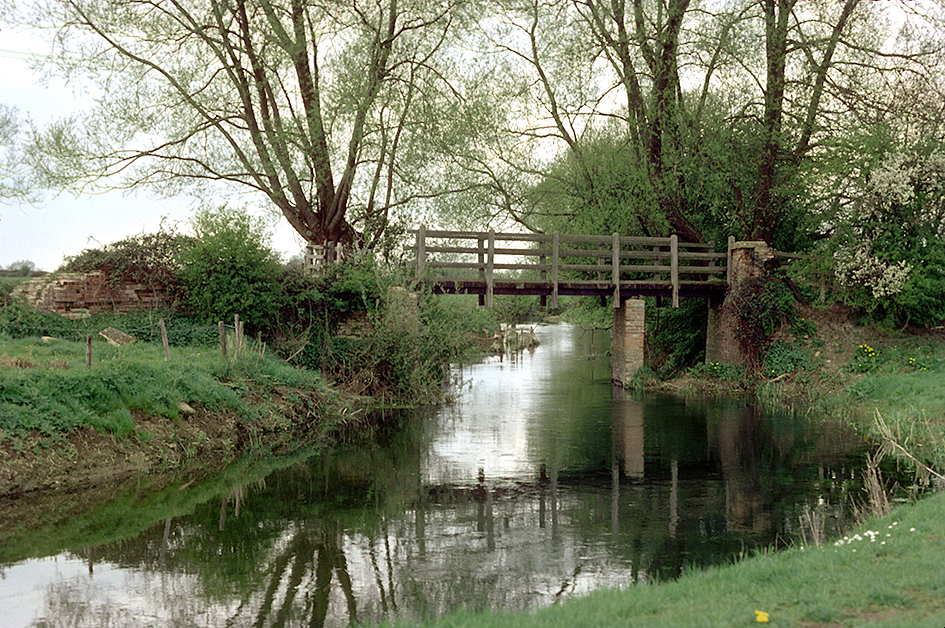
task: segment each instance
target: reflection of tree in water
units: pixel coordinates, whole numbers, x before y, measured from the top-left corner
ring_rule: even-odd
[[[328,613],[333,573],[347,603],[349,623],[358,623],[357,606],[339,533],[333,533],[329,531],[315,532],[305,529],[298,529],[283,551],[271,563],[268,583],[258,603],[258,609],[253,614],[253,626],[284,627],[292,617],[309,617],[308,626],[323,627]],[[231,622],[237,622],[248,601],[243,599],[236,616],[231,617]],[[255,597],[255,592],[250,592],[250,597]],[[300,608],[296,608],[296,597],[299,604]]]
[[[137,538],[94,548],[91,559],[150,573],[151,579],[136,589],[148,591],[147,612],[214,626],[344,626],[350,623],[433,617],[455,610],[531,610],[598,587],[674,577],[687,565],[706,565],[722,561],[743,547],[745,527],[752,529],[760,511],[749,509],[745,519],[736,503],[760,504],[771,514],[760,513],[769,526],[786,517],[797,520],[785,507],[776,511],[784,483],[797,479],[799,465],[814,457],[822,439],[818,433],[796,433],[743,415],[744,408],[718,410],[707,429],[704,409],[687,407],[653,409],[626,398],[604,429],[588,430],[587,442],[598,444],[605,433],[609,463],[573,467],[543,466],[532,477],[494,478],[481,473],[465,483],[448,480],[433,484],[421,482],[421,445],[337,453],[273,473],[265,482],[235,487],[202,503],[190,514],[159,522]],[[122,613],[124,601],[103,596],[113,613]]]

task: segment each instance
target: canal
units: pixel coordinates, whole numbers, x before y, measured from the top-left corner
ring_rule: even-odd
[[[396,618],[436,617],[456,610],[535,609],[600,588],[674,579],[685,569],[727,562],[758,548],[810,542],[814,534],[836,532],[851,521],[851,504],[859,500],[863,442],[825,418],[798,418],[764,411],[750,400],[709,401],[671,396],[638,396],[610,386],[609,334],[559,323],[535,328],[539,347],[519,354],[457,367],[458,396],[451,405],[388,417],[398,427],[375,443],[274,459],[241,461],[222,473],[151,490],[146,479],[133,482],[85,513],[71,503],[68,518],[51,514],[0,543],[0,627],[43,626],[344,626]]]

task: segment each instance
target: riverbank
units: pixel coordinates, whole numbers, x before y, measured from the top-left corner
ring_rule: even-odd
[[[278,454],[354,432],[369,432],[370,426],[360,398],[342,395],[314,372],[292,368],[277,359],[250,351],[224,356],[196,348],[177,351],[173,361],[166,361],[158,346],[98,347],[96,363],[90,370],[84,366],[84,348],[71,341],[23,341],[5,342],[0,387],[2,430],[0,441],[0,497],[51,490],[60,491],[120,482],[127,478],[199,468],[222,468],[232,459],[252,449]]]
[[[427,627],[476,628],[496,628],[514,623],[521,628],[580,628],[626,626],[637,628],[726,628],[764,624],[774,627],[825,628],[941,628],[945,623],[945,580],[941,577],[945,556],[941,522],[945,519],[945,494],[938,494],[897,510],[887,517],[871,519],[842,538],[821,547],[795,547],[782,551],[756,555],[729,566],[715,567],[683,575],[673,582],[632,586],[622,590],[599,591],[531,614],[458,614],[422,625]],[[394,623],[404,627],[415,623]]]
[[[176,530],[187,528],[190,524],[179,519],[182,512],[191,512],[185,508],[176,507],[170,508],[155,508],[149,512],[149,523],[143,521],[142,510],[150,508],[149,503],[158,504],[163,507],[170,499],[181,497],[189,499],[197,499],[190,496],[192,491],[204,491],[202,500],[203,522],[203,526],[214,535],[213,531],[222,528],[223,523],[218,523],[218,518],[222,522],[223,513],[232,505],[238,509],[243,497],[256,492],[252,487],[258,487],[259,478],[269,477],[262,473],[235,473],[230,491],[225,488],[221,490],[218,482],[212,497],[201,485],[201,476],[206,477],[210,474],[199,471],[185,470],[176,473],[172,467],[168,475],[169,479],[165,484],[165,477],[159,474],[130,476],[124,481],[125,495],[121,498],[122,504],[110,505],[101,512],[102,516],[97,515],[94,519],[88,518],[83,524],[81,517],[68,515],[63,518],[63,522],[69,524],[69,538],[73,540],[68,544],[60,543],[50,548],[48,555],[55,555],[57,548],[72,547],[86,547],[84,539],[95,539],[89,545],[100,546],[108,545],[105,538],[91,534],[85,534],[86,531],[95,533],[114,523],[120,522],[124,526],[130,518],[136,525],[131,527],[151,530],[151,541],[156,541],[160,539],[162,530],[164,530],[164,539],[168,538],[167,530],[171,530],[171,539]],[[627,608],[634,605],[625,601],[615,601],[610,608],[603,606],[598,610],[592,607],[585,607],[578,618],[602,616],[603,620],[597,623],[603,624],[609,618],[612,623],[626,623],[630,625],[646,625],[650,615],[657,616],[664,613],[667,618],[665,625],[679,625],[675,613],[687,612],[700,618],[704,617],[700,610],[704,605],[707,610],[705,614],[709,621],[703,621],[698,625],[738,625],[741,621],[735,622],[730,620],[730,616],[718,614],[728,611],[728,608],[717,608],[717,599],[702,600],[703,596],[711,596],[713,589],[709,587],[701,588],[693,586],[689,588],[677,589],[674,600],[668,601],[657,595],[649,601],[643,602],[643,608],[650,611],[636,616],[628,613]],[[424,501],[415,502],[414,490],[409,480],[405,484],[404,479],[413,477],[414,470],[420,467],[412,463],[406,464],[401,467],[409,471],[408,475],[398,476],[388,471],[389,467],[384,466],[376,459],[364,458],[360,457],[363,450],[366,457],[373,448],[358,448],[358,453],[356,459],[339,462],[339,467],[356,477],[362,478],[365,473],[375,473],[383,476],[390,487],[402,487],[395,490],[400,497],[407,496],[407,504],[422,503]],[[848,614],[851,618],[857,616],[857,611],[847,611],[856,605],[833,608],[825,606],[823,612],[819,611],[817,607],[806,606],[802,608],[805,612],[797,622],[780,624],[783,625],[814,626],[826,626],[830,628],[847,625]],[[298,499],[296,488],[301,485],[312,487],[317,486],[323,488],[328,497],[328,501],[333,502],[346,492],[337,490],[332,486],[329,490],[329,483],[321,479],[313,480],[309,470],[303,470],[298,477],[302,484],[293,480],[286,485],[290,487],[283,496],[286,502],[291,502],[294,507]],[[920,381],[937,381],[938,373],[935,363],[930,363],[933,369],[927,370],[916,369],[905,373],[901,367],[894,377],[907,377],[916,387]],[[260,494],[255,498],[242,503],[246,513],[250,513],[254,510],[268,512],[272,520],[282,520],[277,510],[272,508],[273,504]],[[230,523],[232,512],[229,512],[227,520],[228,529],[234,526],[231,539],[243,539],[246,533],[257,529],[257,525],[252,518],[244,519],[237,518]],[[741,589],[749,590],[757,585],[758,576],[749,572],[749,576],[745,576],[743,580],[732,585],[723,594],[727,596],[736,596],[731,598],[737,603],[741,604],[737,595]],[[891,372],[887,374],[881,372],[888,367],[892,371],[893,362],[885,366],[877,362],[876,369],[872,374],[864,373],[848,373],[852,376],[860,377],[860,382],[881,382],[894,375]],[[876,565],[871,562],[864,563],[867,572],[863,574],[842,574],[838,577],[859,577],[863,584],[870,585],[875,575]],[[208,557],[216,551],[207,550],[207,555],[190,556],[194,565],[200,565],[209,570],[215,571],[220,569],[216,562],[212,562]],[[42,499],[49,491],[41,491],[23,495],[15,504],[29,507],[36,499]],[[409,457],[412,450],[420,458],[422,449],[414,450],[404,443],[400,443],[391,449],[391,454],[400,457],[405,455]],[[776,563],[768,563],[767,569],[778,575],[778,581],[771,584],[777,584],[782,578],[790,582],[793,575],[784,575]],[[40,528],[44,531],[38,535],[40,544],[46,544],[46,538],[64,538],[64,536],[55,537],[60,531],[52,530],[53,526],[46,526],[50,529],[50,533],[46,533],[46,528]],[[769,609],[764,611],[772,614],[769,618],[772,625],[778,625],[778,621],[791,616],[782,612],[785,609],[778,609],[776,614]],[[230,386],[238,389],[242,392],[250,389],[243,379],[230,379]],[[808,603],[806,596],[796,599],[789,596],[793,594],[788,590],[787,598],[791,607]],[[542,617],[542,621],[551,622],[542,625],[556,625],[558,615],[547,615],[538,612],[535,617]],[[642,590],[660,589],[664,586],[676,586],[667,583],[659,587],[647,587],[633,588],[620,594],[626,596]],[[359,535],[365,531],[360,526],[364,520],[364,514],[359,511],[355,515],[351,515],[351,519],[361,523],[355,526]],[[642,518],[632,510],[621,515],[621,521],[638,521]],[[498,567],[505,577],[514,577],[515,571],[511,561],[504,567]],[[903,625],[917,625],[913,620],[917,615],[913,614],[900,614],[899,619],[903,621]],[[621,493],[626,503],[640,503],[633,496],[634,490],[628,485],[631,490],[627,493]],[[387,527],[390,523],[386,523],[376,529],[385,531],[379,533],[378,539],[389,539]],[[658,577],[654,575],[660,571],[652,571],[643,563],[648,573],[643,580],[652,582]],[[158,485],[167,487],[161,493],[152,499],[148,500],[152,494],[151,488]],[[811,567],[806,577],[811,578],[819,577],[823,569]],[[692,492],[680,494],[680,504],[690,504]],[[0,533],[0,537],[10,542],[3,544],[7,546],[14,546],[12,540],[16,535],[7,535]],[[83,491],[74,499],[84,501],[93,496],[89,492]],[[683,551],[682,556],[691,555],[692,545],[681,544]],[[372,485],[368,490],[368,495],[385,495],[387,491],[377,491]],[[35,545],[38,541],[29,541],[27,536],[23,534],[21,546]],[[452,590],[457,586],[454,578],[447,578],[445,584]],[[307,523],[301,526],[289,526],[289,528],[303,530],[310,530],[312,526]],[[576,620],[573,616],[563,616],[566,620],[577,625],[581,625],[581,621]],[[644,508],[648,511],[653,509],[652,502],[648,499],[644,499]],[[642,524],[645,528],[655,528],[645,515]],[[227,469],[228,474],[231,470],[236,470],[246,459],[242,458],[238,463]],[[240,540],[240,555],[253,556],[252,552],[243,554],[246,548]],[[170,423],[187,421],[185,416],[179,416],[175,419],[171,419]],[[61,491],[60,496],[70,498],[75,494],[69,491]],[[341,538],[336,528],[330,533],[329,538]],[[874,527],[869,527],[861,529],[861,538],[867,538],[863,535],[868,530],[876,531]],[[55,506],[57,516],[63,512],[63,507],[60,503]],[[149,542],[146,537],[140,541],[141,547],[149,547]],[[688,578],[694,574],[683,567],[684,579]],[[738,569],[741,565],[755,559],[749,559],[745,561],[740,560],[734,569]],[[478,603],[476,608],[487,608],[481,605],[482,596],[477,596]],[[411,508],[405,511],[406,521],[410,521]],[[314,553],[310,551],[301,551],[300,556],[310,556]],[[797,565],[790,563],[786,569],[790,570],[799,569]],[[789,515],[792,521],[797,521],[797,511]],[[933,513],[930,518],[933,522],[942,513]],[[722,491],[716,491],[724,504],[725,497]],[[519,621],[518,616],[511,620],[505,615],[503,623],[507,621]],[[424,525],[431,525],[434,519],[424,519]],[[885,349],[881,350],[875,350],[880,356],[892,354],[884,353]],[[609,395],[609,387],[604,380],[602,386]],[[155,525],[155,522],[170,521],[174,519],[172,523]],[[180,378],[180,367],[171,370],[176,373]],[[387,522],[386,510],[380,520]],[[101,560],[100,550],[96,550],[95,555]],[[713,568],[708,572],[712,574],[717,573],[717,569]],[[604,375],[606,376],[606,364],[602,363]],[[409,530],[409,535],[412,539],[415,531]],[[774,383],[779,384],[788,378],[783,378]],[[568,394],[567,399],[575,399],[574,395]],[[688,564],[685,557],[679,564]],[[428,513],[436,512],[437,508],[432,508]],[[169,388],[171,385],[164,383],[163,388]],[[568,380],[584,379],[577,377],[572,377]],[[855,497],[851,495],[843,499],[848,500]],[[314,503],[307,500],[302,500],[305,504]],[[600,600],[605,599],[594,596],[593,600]],[[333,453],[331,458],[337,461],[337,457]],[[207,460],[206,464],[211,465],[213,460]],[[76,538],[83,539],[78,543],[74,542]],[[328,587],[320,587],[319,590],[328,590]],[[657,522],[658,526],[665,530],[661,523]],[[188,599],[194,598],[188,591]],[[456,605],[450,605],[446,608],[456,608]],[[519,528],[513,523],[512,530]],[[529,508],[517,509],[526,512]],[[255,569],[260,564],[254,561]],[[271,477],[267,482],[275,483]],[[24,553],[23,555],[38,555],[31,553]],[[290,560],[280,564],[291,564]],[[829,587],[831,583],[825,583],[824,587]],[[776,491],[775,496],[784,494]],[[573,603],[568,601],[564,608]],[[118,560],[115,554],[111,560]],[[274,538],[284,538],[277,534]],[[150,545],[152,550],[158,546]],[[315,509],[321,514],[320,507]],[[605,451],[611,451],[609,445]],[[109,503],[106,498],[102,503]],[[643,617],[637,622],[636,617]],[[743,621],[754,621],[752,618]],[[316,519],[322,519],[320,514]],[[119,543],[115,545],[123,545],[126,543]],[[802,589],[801,595],[806,595]],[[816,478],[816,469],[813,474]],[[699,448],[704,451],[704,446]],[[787,521],[787,517],[781,520]],[[349,555],[348,560],[353,559]],[[408,571],[413,568],[407,567]],[[199,538],[195,536],[189,538]],[[609,435],[607,440],[609,444]]]

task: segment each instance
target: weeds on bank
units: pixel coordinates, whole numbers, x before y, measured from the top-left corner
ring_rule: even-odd
[[[689,369],[689,373],[695,376],[707,376],[715,378],[725,382],[737,382],[744,379],[745,373],[743,368],[736,365],[717,362],[711,362],[706,364],[699,364],[694,366]]]

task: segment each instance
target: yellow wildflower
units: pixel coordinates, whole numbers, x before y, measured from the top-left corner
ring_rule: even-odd
[[[754,611],[757,622],[762,623],[769,623],[769,615],[767,612],[755,610],[757,611]]]

